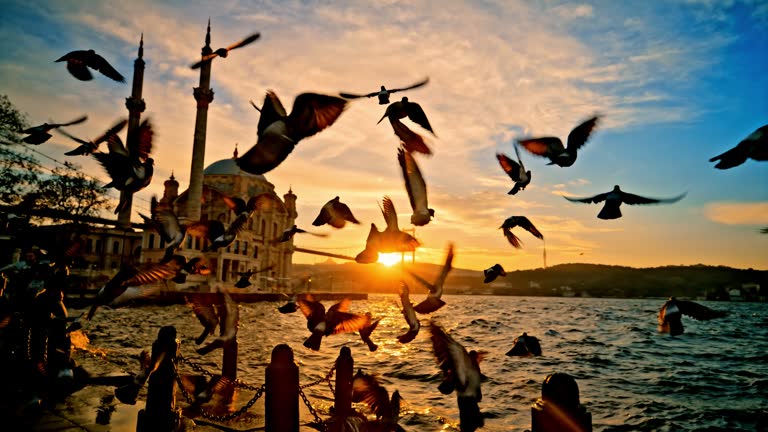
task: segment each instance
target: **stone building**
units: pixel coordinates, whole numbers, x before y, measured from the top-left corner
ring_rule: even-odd
[[[235,150],[235,157],[216,161],[204,169],[200,215],[200,220],[220,220],[226,228],[236,217],[223,200],[222,196],[238,197],[247,202],[250,197],[266,192],[274,195],[281,205],[274,209],[254,213],[247,223],[245,230],[239,233],[236,239],[230,246],[211,252],[202,252],[208,244],[206,239],[188,235],[177,253],[185,256],[189,259],[201,255],[205,257],[212,272],[208,277],[197,276],[188,278],[185,288],[209,291],[218,286],[231,287],[239,278],[238,273],[250,270],[259,271],[251,280],[252,286],[248,289],[280,289],[288,286],[288,276],[291,272],[293,240],[276,244],[275,239],[280,237],[284,230],[294,225],[296,217],[296,196],[290,190],[280,198],[275,191],[275,187],[262,175],[253,175],[240,170],[234,159],[237,155]],[[172,202],[175,210],[182,222],[191,222],[186,217],[189,195],[188,191],[178,193],[179,183],[172,176],[165,183],[163,202]],[[165,245],[156,232],[148,230],[143,234],[141,262],[157,262],[163,257]],[[269,270],[261,271],[270,266]]]

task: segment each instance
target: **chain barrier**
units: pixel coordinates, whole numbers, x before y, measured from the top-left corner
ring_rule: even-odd
[[[314,418],[316,423],[321,429],[324,432],[327,430],[326,424],[320,417],[303,391],[301,385],[299,389],[299,394],[303,401],[307,407],[310,413]]]
[[[201,408],[199,411],[202,416],[207,419],[218,422],[225,422],[240,417],[258,401],[266,389],[266,384],[261,385],[263,386],[257,387],[249,386],[255,388],[256,388],[256,393],[246,404],[236,411],[228,414],[220,415],[212,414]],[[193,396],[189,394],[183,384],[177,368],[174,370],[175,377],[184,397],[190,405],[195,405],[198,403]]]

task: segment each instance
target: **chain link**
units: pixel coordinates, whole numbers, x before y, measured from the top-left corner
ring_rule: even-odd
[[[300,390],[314,386],[324,382],[328,382],[332,392],[334,392],[332,385],[332,378],[334,374],[335,370],[335,365],[329,369],[327,375],[317,380],[307,384],[300,385]]]
[[[266,384],[259,387],[250,386],[248,387],[256,389],[256,393],[246,404],[236,411],[223,415],[212,414],[201,408],[199,411],[202,416],[207,419],[218,422],[223,422],[231,420],[241,416],[257,402],[263,394],[266,389]],[[184,397],[190,405],[195,405],[196,402],[193,396],[188,393],[182,382],[180,375],[178,374],[178,370],[175,370],[175,376]]]
[[[326,431],[327,427],[326,423],[321,419],[317,412],[312,405],[303,391],[301,387],[299,389],[299,394],[307,407],[309,411],[313,416],[317,425],[320,427],[322,431]]]

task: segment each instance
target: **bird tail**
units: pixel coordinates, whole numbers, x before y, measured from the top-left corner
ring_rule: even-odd
[[[402,335],[398,336],[398,341],[403,344],[411,342],[417,335],[418,334],[418,330],[414,331],[413,330],[409,330],[408,332]]]
[[[605,205],[601,210],[597,217],[601,219],[607,220],[620,218],[622,215],[619,206],[613,206]]]
[[[520,190],[519,183],[516,183],[512,189],[507,193],[510,195],[515,195]]]
[[[201,334],[195,340],[195,344],[198,345],[202,344],[207,337],[210,333],[210,329],[206,328],[205,328]]]
[[[100,304],[93,304],[89,310],[87,315],[86,318],[89,322],[91,320],[95,313],[99,305]]]
[[[303,344],[304,346],[311,349],[315,351],[319,351],[321,344],[323,333],[321,332],[313,332],[310,337],[305,340]]]

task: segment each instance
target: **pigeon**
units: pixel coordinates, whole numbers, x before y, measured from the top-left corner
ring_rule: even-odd
[[[398,425],[400,414],[400,406],[401,398],[398,390],[394,391],[390,400],[388,392],[379,382],[377,377],[358,370],[352,380],[352,402],[366,404],[376,417],[376,423],[367,422],[364,430],[372,430],[384,432],[404,432],[404,429]]]
[[[206,276],[212,272],[207,266],[205,257],[195,257],[189,260],[185,257],[181,255],[174,255],[169,259],[163,262],[167,263],[174,261],[178,268],[177,272],[171,280],[177,284],[181,284],[186,283],[187,276],[192,275],[201,275]]]
[[[423,226],[429,223],[434,215],[434,209],[428,208],[427,189],[425,181],[416,162],[411,153],[406,152],[402,147],[398,149],[398,161],[401,168],[407,192],[413,213],[411,217],[411,223],[416,226]]]
[[[615,185],[612,191],[585,198],[575,198],[565,197],[568,201],[586,203],[599,203],[605,200],[605,204],[597,216],[598,218],[606,220],[621,218],[622,216],[620,209],[621,204],[624,203],[631,205],[644,204],[650,204],[673,203],[678,201],[685,197],[687,192],[672,198],[664,199],[648,198],[625,192],[620,189],[619,185]]]
[[[420,327],[420,323],[416,315],[416,313],[409,298],[410,291],[408,286],[405,282],[401,282],[400,296],[402,305],[402,313],[409,327],[408,331],[397,338],[399,342],[404,344],[412,341],[418,334]]]
[[[444,264],[434,283],[430,283],[408,269],[408,273],[421,284],[430,290],[426,299],[414,307],[415,312],[422,314],[428,314],[434,312],[446,304],[441,298],[445,281],[448,274],[452,268],[452,263],[454,256],[454,248],[453,244],[449,244]]]
[[[273,243],[276,244],[286,242],[293,239],[294,235],[298,233],[304,233],[309,234],[320,237],[327,237],[327,234],[312,233],[297,227],[298,226],[294,225],[293,226],[283,231],[283,232],[280,236],[273,240]]]
[[[432,345],[435,358],[443,374],[443,381],[438,388],[444,394],[449,394],[455,390],[457,395],[460,418],[460,430],[471,432],[484,425],[484,420],[479,408],[478,403],[482,400],[481,383],[481,374],[479,365],[481,358],[480,354],[474,350],[468,352],[461,344],[457,342],[435,323],[430,323]]]
[[[234,301],[226,290],[217,289],[219,302],[217,307],[220,331],[220,336],[209,344],[196,350],[198,354],[203,355],[207,354],[216,349],[221,348],[236,341],[236,337],[239,324],[239,305]]]
[[[340,229],[345,226],[347,221],[356,224],[360,224],[360,222],[356,219],[347,205],[341,202],[339,196],[336,196],[335,198],[329,201],[321,208],[320,212],[316,218],[312,223],[313,226],[320,226],[327,224],[335,228]]]
[[[549,165],[557,165],[561,167],[568,167],[574,164],[577,157],[577,150],[583,146],[589,138],[591,133],[596,126],[600,117],[594,116],[581,124],[571,131],[568,137],[567,147],[564,147],[562,141],[557,137],[526,138],[517,142],[532,154],[550,159]]]
[[[391,124],[395,133],[401,141],[406,150],[410,152],[416,152],[431,155],[431,151],[424,141],[423,137],[414,132],[401,122],[400,119],[407,117],[412,121],[418,124],[436,136],[422,108],[418,103],[410,102],[407,97],[403,97],[400,101],[390,104],[387,108],[383,116],[377,123],[378,125],[384,118],[388,118]]]
[[[107,77],[115,81],[125,83],[125,78],[100,55],[96,54],[94,50],[80,50],[69,52],[54,62],[67,61],[66,67],[70,74],[79,80],[84,81],[88,81],[94,79],[88,68],[91,68],[100,72]]]
[[[517,155],[518,161],[517,163],[502,153],[497,153],[496,155],[501,167],[505,172],[515,183],[514,187],[507,194],[514,195],[521,190],[524,190],[531,180],[531,171],[526,171],[522,162],[517,145],[515,145],[515,150]]]
[[[297,96],[290,115],[287,114],[276,94],[272,91],[268,91],[261,110],[261,114],[257,128],[257,143],[235,161],[243,171],[253,174],[263,174],[272,170],[282,163],[293,150],[297,143],[303,139],[314,135],[332,125],[339,117],[345,109],[347,101],[338,97],[311,93],[304,93]]]
[[[309,294],[306,294],[297,298],[297,303],[300,309],[307,319],[307,327],[312,333],[302,345],[313,350],[318,351],[320,347],[323,336],[328,336],[334,334],[353,332],[357,331],[370,325],[370,317],[366,315],[354,314],[348,312],[350,301],[349,299],[344,299],[330,307],[327,312],[322,304]]]
[[[401,91],[404,91],[417,88],[426,85],[429,81],[428,77],[423,80],[412,85],[403,88],[387,89],[382,85],[379,91],[372,92],[367,94],[361,95],[349,93],[340,93],[340,96],[347,99],[355,99],[365,97],[369,98],[374,97],[378,97],[379,105],[385,105],[390,103],[390,94]]]
[[[374,320],[376,321],[371,321],[371,316],[370,312],[366,312],[370,324],[358,330],[360,336],[362,341],[368,346],[370,352],[374,352],[378,349],[378,345],[369,338],[378,325],[381,319]]]
[[[98,152],[90,154],[105,168],[112,180],[103,188],[114,188],[126,193],[121,199],[114,213],[116,214],[123,210],[128,204],[128,197],[148,186],[152,179],[154,167],[154,160],[148,155],[152,152],[153,131],[149,120],[144,120],[136,133],[126,147],[116,134],[109,135],[107,139],[109,153]]]
[[[530,356],[540,356],[542,353],[539,339],[533,336],[530,336],[525,333],[515,338],[513,342],[513,347],[504,355],[511,356],[519,356],[523,357]]]
[[[64,153],[68,156],[88,155],[93,153],[98,150],[100,143],[106,141],[109,136],[117,134],[127,125],[128,121],[126,118],[117,123],[103,134],[92,141],[87,141],[74,136],[61,129],[58,131],[62,134],[76,142],[80,143],[81,145],[75,149]]]
[[[198,345],[202,344],[208,336],[213,333],[219,324],[219,318],[214,304],[205,301],[207,294],[191,293],[184,296],[187,305],[190,306],[193,312],[203,326],[203,332],[195,340],[195,344]]]
[[[714,168],[723,169],[728,169],[742,164],[749,158],[758,161],[768,161],[768,125],[764,125],[756,130],[733,148],[721,154],[710,159],[710,162],[718,161]]]
[[[201,67],[204,62],[209,61],[217,57],[226,58],[229,51],[245,46],[259,39],[261,33],[255,33],[242,40],[225,48],[220,48],[207,55],[204,55],[202,59],[189,67],[192,69],[197,69]]]
[[[709,320],[726,316],[727,312],[715,310],[691,301],[678,300],[674,297],[670,297],[661,308],[658,314],[659,332],[668,333],[673,336],[679,335],[685,332],[681,321],[682,315],[686,315],[698,320]]]
[[[297,311],[298,309],[298,304],[296,303],[297,299],[297,295],[296,297],[295,295],[288,298],[290,299],[283,305],[277,308],[280,313],[284,314],[293,313]]]
[[[251,270],[244,272],[237,273],[241,278],[236,282],[234,286],[238,288],[245,288],[251,285],[250,278],[255,274],[270,270],[275,266],[271,265],[264,268],[257,270]]]
[[[494,281],[497,277],[502,276],[502,277],[507,275],[506,270],[505,272],[504,268],[498,263],[489,268],[484,270],[484,283],[489,283]]]
[[[384,231],[379,231],[373,222],[366,242],[366,248],[356,256],[355,261],[359,263],[370,263],[378,261],[378,252],[401,252],[412,251],[420,245],[419,241],[409,234],[399,229],[396,210],[389,196],[383,197],[383,206],[381,210],[387,225]]]
[[[518,226],[528,231],[536,237],[543,240],[543,236],[535,226],[524,216],[511,216],[505,220],[500,229],[502,229],[505,236],[511,245],[518,249],[522,248],[522,243],[520,239],[511,232],[512,228]]]
[[[215,251],[220,248],[229,246],[246,226],[248,220],[256,210],[263,211],[277,206],[278,200],[270,192],[265,192],[250,198],[247,204],[242,198],[223,196],[223,199],[229,208],[236,216],[227,229],[224,229],[223,222],[216,220],[210,220],[194,225],[194,234],[204,236],[212,243],[204,248],[203,252]]]
[[[49,132],[54,129],[60,128],[60,127],[73,125],[82,123],[86,121],[88,117],[84,115],[72,121],[64,123],[43,123],[43,124],[25,129],[20,133],[29,134],[21,140],[28,144],[37,145],[41,144],[49,140],[53,136],[47,132]]]

